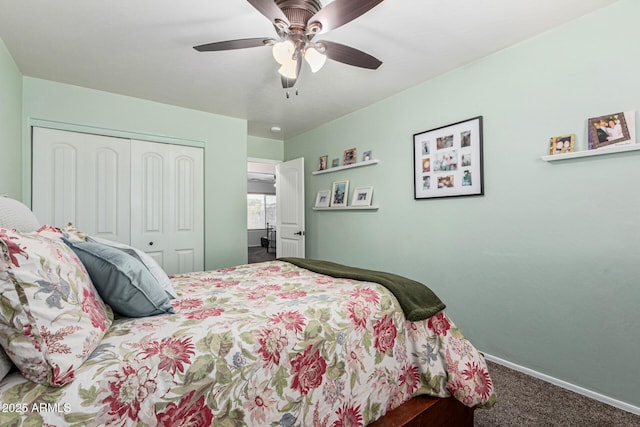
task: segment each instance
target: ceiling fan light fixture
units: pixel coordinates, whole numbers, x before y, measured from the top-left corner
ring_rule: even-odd
[[[293,80],[297,78],[297,61],[292,59],[289,60],[289,61],[285,63],[279,68],[278,72],[284,77]]]
[[[312,47],[308,47],[305,51],[305,59],[309,65],[313,73],[315,73],[323,67],[326,62],[327,56],[319,52],[316,48]]]
[[[284,65],[287,63],[292,61],[293,55],[295,51],[295,46],[293,42],[289,40],[286,40],[281,42],[275,43],[273,46],[272,53],[274,58],[279,64]]]

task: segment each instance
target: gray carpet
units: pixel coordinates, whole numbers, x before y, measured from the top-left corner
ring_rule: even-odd
[[[268,253],[266,248],[260,247],[248,247],[248,263],[255,263],[273,260],[275,260],[275,248],[270,248]]]
[[[574,426],[578,427],[587,426],[613,426],[617,427],[640,426],[640,416],[627,412],[553,385],[549,383],[488,361],[489,370],[497,395],[497,401],[492,409],[475,411],[475,427],[491,427],[514,426],[522,427],[557,426]]]

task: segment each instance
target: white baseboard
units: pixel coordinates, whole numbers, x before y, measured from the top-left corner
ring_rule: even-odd
[[[505,360],[486,353],[483,353],[486,359],[492,362],[523,373],[530,376],[537,378],[568,390],[585,396],[633,414],[640,415],[640,407],[635,406],[612,398],[564,381]]]

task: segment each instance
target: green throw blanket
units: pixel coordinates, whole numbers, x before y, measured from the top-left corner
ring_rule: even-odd
[[[416,281],[390,273],[351,267],[327,261],[289,257],[280,258],[278,259],[317,273],[339,278],[344,278],[362,281],[378,283],[384,286],[393,293],[402,308],[406,318],[410,321],[418,321],[427,319],[445,308],[445,304],[425,285]]]

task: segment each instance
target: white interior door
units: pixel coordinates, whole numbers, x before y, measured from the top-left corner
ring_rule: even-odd
[[[51,225],[63,228],[69,223],[73,223],[76,228],[91,235],[128,244],[130,240],[130,192],[130,159],[129,140],[120,138],[44,128],[34,127],[32,138],[32,209],[41,224]]]
[[[203,149],[200,148],[131,140],[132,179],[131,192],[131,245],[145,251],[159,263],[168,274],[174,274],[204,270],[204,195]]]
[[[276,165],[276,257],[305,257],[305,217],[304,194],[304,159],[300,158]]]

